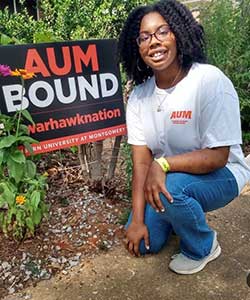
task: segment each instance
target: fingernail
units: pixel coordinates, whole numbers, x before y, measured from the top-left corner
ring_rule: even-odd
[[[145,246],[148,251],[149,249],[151,248],[147,245]]]
[[[171,198],[170,203],[173,203],[173,199],[172,200]]]
[[[159,213],[159,211],[160,210],[156,209],[156,212]]]
[[[162,207],[161,212],[165,212],[165,209],[163,208]]]

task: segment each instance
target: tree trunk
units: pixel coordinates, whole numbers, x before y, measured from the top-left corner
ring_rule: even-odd
[[[120,144],[122,139],[122,136],[117,136],[115,139],[115,141],[112,152],[111,160],[109,166],[107,178],[108,180],[112,179],[114,175],[117,162],[119,152],[120,148]]]
[[[102,170],[102,159],[103,141],[97,141],[99,142],[85,144],[81,145],[78,146],[78,156],[79,158],[82,171],[87,171],[88,175],[91,180],[97,180],[103,177]]]
[[[86,147],[89,145],[87,144],[81,144],[83,145],[78,145],[78,156],[80,163],[82,171],[87,171],[88,174],[89,172],[89,170],[87,158],[87,154]]]
[[[97,180],[103,177],[102,166],[102,157],[103,145],[103,141],[98,141],[93,144],[94,146],[95,147],[91,147],[91,153],[89,153],[89,157],[91,160],[90,167],[90,178],[93,180]],[[90,163],[90,160],[88,160],[89,161]]]

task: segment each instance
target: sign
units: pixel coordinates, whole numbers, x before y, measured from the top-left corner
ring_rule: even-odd
[[[23,90],[22,108],[28,110],[31,114],[35,124],[28,124],[30,135],[40,143],[32,145],[35,153],[41,153],[81,144],[102,140],[107,138],[126,134],[125,118],[119,67],[115,59],[116,55],[117,43],[113,38],[106,40],[97,40],[21,45],[0,46],[0,63],[9,65],[13,71],[16,68],[24,68],[36,74],[36,78],[25,80],[24,90],[18,77],[0,77],[0,109],[1,113],[10,115],[21,109],[21,95]]]

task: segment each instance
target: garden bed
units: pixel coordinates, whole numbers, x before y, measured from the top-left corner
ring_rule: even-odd
[[[108,195],[101,189],[97,193],[98,185],[91,186],[81,174],[77,157],[69,149],[51,154],[47,154],[41,157],[39,164],[41,171],[45,171],[49,174],[48,178],[49,188],[47,196],[47,201],[50,206],[48,218],[43,220],[42,224],[36,232],[35,237],[19,242],[14,241],[0,234],[0,298],[21,290],[28,285],[35,284],[39,281],[49,279],[55,274],[59,272],[67,273],[69,269],[77,265],[84,260],[103,251],[107,251],[114,246],[122,242],[123,234],[123,225],[126,219],[130,205],[126,193],[124,175],[112,180],[109,185]]]

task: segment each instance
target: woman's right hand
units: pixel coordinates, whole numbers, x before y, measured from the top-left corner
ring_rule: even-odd
[[[126,248],[130,253],[132,255],[140,256],[139,248],[140,242],[143,238],[144,240],[146,249],[149,249],[149,237],[148,230],[145,224],[143,223],[137,223],[131,222],[126,232],[126,239],[125,246]]]

